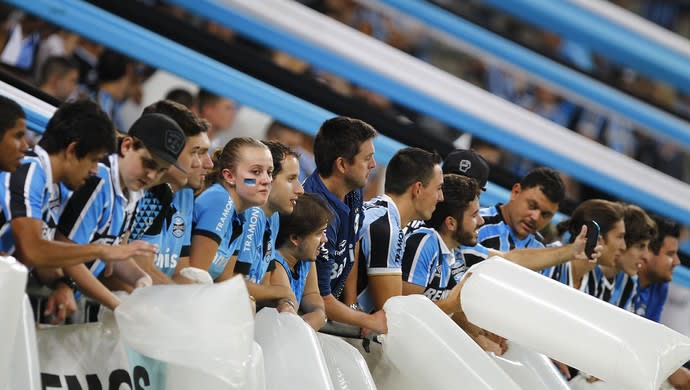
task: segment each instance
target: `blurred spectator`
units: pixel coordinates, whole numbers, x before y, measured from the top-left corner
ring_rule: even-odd
[[[208,133],[212,146],[212,150],[218,147],[222,147],[225,145],[219,143],[219,133],[229,130],[235,118],[236,112],[235,103],[230,99],[215,94],[202,88],[197,95],[198,115],[207,121],[212,125]]]
[[[316,168],[313,154],[304,148],[304,136],[303,134],[279,121],[274,121],[269,127],[266,134],[266,139],[280,142],[298,153],[300,170],[299,181],[303,182]]]
[[[80,37],[76,34],[62,29],[59,29],[50,35],[40,43],[40,44],[36,58],[36,75],[39,75],[44,63],[51,57],[59,56],[64,57],[71,57],[80,41]]]
[[[62,101],[66,100],[76,92],[79,75],[79,65],[71,58],[60,56],[54,56],[46,59],[40,71],[38,82],[39,87],[42,91],[47,93]]]
[[[105,49],[102,45],[93,42],[86,39],[82,38],[78,46],[74,51],[73,55],[79,66],[79,83],[82,90],[87,94],[95,94],[98,88],[99,73],[97,67],[99,58]]]
[[[122,118],[120,118],[119,111],[127,95],[131,80],[132,72],[128,59],[123,55],[111,50],[107,50],[100,55],[97,66],[99,82],[99,87],[96,96],[96,100],[101,107],[109,116],[119,131],[126,132],[126,128],[123,123]]]
[[[7,38],[3,49],[0,55],[0,61],[24,71],[30,72],[33,67],[35,58],[41,39],[40,31],[46,23],[30,14],[18,13],[8,21],[7,30]]]
[[[187,90],[183,88],[176,88],[169,91],[163,99],[173,101],[182,105],[196,114],[196,110],[194,97],[192,93]]]

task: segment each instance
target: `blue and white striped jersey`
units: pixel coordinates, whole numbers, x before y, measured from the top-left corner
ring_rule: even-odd
[[[297,262],[296,269],[292,269],[280,252],[276,250],[274,257],[274,261],[281,265],[285,270],[291,285],[291,289],[295,295],[297,301],[295,306],[299,307],[304,291],[308,275],[313,262],[301,260]]]
[[[637,289],[638,279],[637,275],[633,276],[632,277],[623,272],[618,272],[610,281],[603,273],[598,288],[596,297],[628,311],[634,312],[634,300],[637,293]]]
[[[573,288],[575,288],[575,286],[572,273],[571,262],[565,262],[552,267],[546,268],[540,271],[541,274]],[[601,280],[605,279],[603,273],[599,267],[597,267],[593,270],[588,272],[583,275],[580,285],[579,290],[585,293],[595,297],[600,293],[600,288]]]
[[[10,224],[11,219],[26,217],[41,220],[43,223],[42,238],[49,240],[53,239],[60,213],[65,201],[67,189],[63,186],[53,182],[52,168],[48,153],[37,144],[32,152],[28,153],[16,171],[12,173],[4,172],[0,173],[0,191],[2,198],[3,225],[0,229],[0,251],[11,255],[14,251],[14,241]]]
[[[119,245],[131,229],[138,202],[143,197],[143,191],[127,191],[121,187],[118,159],[118,154],[110,154],[103,163],[98,163],[98,174],[87,179],[85,184],[71,194],[59,219],[58,230],[66,237],[78,244],[97,243],[112,245]],[[93,274],[98,277],[107,265],[99,259],[87,265]]]
[[[202,235],[215,241],[219,246],[208,271],[214,280],[221,275],[234,252],[236,246],[242,233],[243,218],[237,214],[235,206],[229,192],[220,183],[215,183],[195,199],[192,235]]]
[[[322,248],[321,252],[317,258],[316,263],[320,292],[322,296],[333,295],[338,299],[344,288],[345,282],[354,265],[354,250],[356,242],[359,238],[364,219],[362,193],[361,189],[354,190],[346,195],[344,199],[340,199],[330,192],[319,176],[318,171],[314,171],[303,183],[305,192],[317,194],[325,199],[331,209],[333,218],[327,228],[326,233],[328,241]]]
[[[360,245],[358,289],[358,302],[363,311],[370,312],[374,309],[372,298],[368,289],[368,276],[389,275],[402,275],[402,258],[404,253],[406,232],[401,225],[400,214],[393,200],[385,194],[372,199],[364,204],[364,222]]]
[[[267,271],[271,266],[275,250],[275,242],[278,233],[280,221],[279,213],[273,213],[268,219],[261,207],[253,207],[248,209],[244,213],[244,219],[243,234],[236,248],[237,256],[237,261],[235,267],[235,272],[245,275],[251,282],[259,284],[263,279]]]
[[[190,188],[185,188],[173,193],[167,184],[162,184],[147,191],[140,203],[136,214],[135,221],[147,218],[147,205],[159,203],[163,206],[140,239],[157,245],[159,249],[155,257],[155,266],[169,277],[173,276],[178,262],[180,258],[189,256],[194,205],[194,190]]]
[[[484,219],[484,224],[478,229],[478,245],[488,248],[503,252],[507,252],[514,249],[529,248],[544,248],[540,234],[530,234],[522,240],[518,238],[503,218],[500,209],[501,204],[487,208],[480,209],[480,214]],[[475,255],[469,248],[464,253],[466,262],[468,267],[473,265],[487,258],[481,255],[484,251],[480,248],[474,248],[480,255]]]
[[[360,260],[365,267],[367,275],[402,275],[402,258],[405,246],[405,234],[401,226],[400,215],[396,205],[392,199],[384,194],[364,203],[364,222],[361,241],[361,255]]]
[[[416,230],[406,238],[404,253],[402,261],[402,277],[404,281],[424,287],[424,295],[433,301],[445,299],[453,288],[461,279],[466,269],[464,262],[456,261],[453,251],[449,249],[435,229],[423,227]]]

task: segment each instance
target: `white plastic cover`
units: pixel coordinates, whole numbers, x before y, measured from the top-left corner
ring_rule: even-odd
[[[358,350],[340,338],[328,334],[318,333],[317,335],[323,351],[331,380],[335,388],[341,390],[376,390],[376,386],[374,382],[368,367],[364,359]]]
[[[388,332],[383,338],[383,358],[372,374],[379,390],[438,389],[459,388],[475,390],[482,389],[495,389],[508,390],[520,388],[468,335],[432,302],[423,295],[391,297],[383,306],[387,316]]]
[[[662,382],[682,364],[690,359],[690,339],[666,327],[628,312],[498,257],[474,265],[467,273],[471,273],[461,292],[462,305],[469,321],[481,327],[520,344],[627,390],[657,390]]]
[[[233,388],[245,388],[248,380],[248,369],[251,360],[254,325],[247,291],[242,277],[235,277],[227,281],[211,285],[176,285],[154,286],[135,290],[129,297],[124,298],[115,313],[122,337],[128,345],[143,355],[178,366],[186,367],[213,376]],[[220,381],[209,379],[208,385],[198,381],[194,383],[195,388],[210,389]]]
[[[25,295],[23,299],[22,312],[22,316],[18,324],[16,333],[12,363],[10,373],[10,381],[8,390],[41,390],[40,373],[36,340],[36,336],[35,323],[33,317],[33,312],[28,297]]]
[[[508,341],[508,351],[501,356],[496,356],[492,354],[499,366],[519,385],[524,389],[537,390],[569,390],[568,385],[550,359],[544,355],[536,352],[531,351],[514,342]]]
[[[23,313],[24,294],[24,290],[26,286],[28,273],[26,268],[12,257],[0,257],[0,346],[4,346],[0,350],[0,389],[5,389],[9,382],[9,369],[14,358],[13,347],[7,347],[15,345],[15,340],[18,325]]]
[[[253,342],[252,348],[252,359],[250,363],[248,383],[247,390],[266,390],[266,384],[264,363],[263,352],[260,345],[256,342]]]
[[[328,371],[323,353],[315,332],[297,315],[290,313],[278,313],[274,308],[264,308],[257,313],[256,317],[255,340],[261,347],[263,351],[266,383],[266,388],[270,390],[334,390]]]

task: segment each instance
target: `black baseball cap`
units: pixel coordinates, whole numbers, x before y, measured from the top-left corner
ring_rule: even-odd
[[[169,117],[165,115],[157,113],[145,114],[138,118],[130,128],[128,135],[135,137],[140,140],[149,151],[155,156],[185,172],[187,171],[179,165],[177,160],[186,142],[186,138],[184,133],[177,123]]]
[[[450,153],[449,153],[444,161],[442,168],[444,174],[457,174],[468,177],[473,178],[478,181],[480,187],[485,191],[490,169],[486,160],[479,154],[473,150],[467,149],[458,149]]]

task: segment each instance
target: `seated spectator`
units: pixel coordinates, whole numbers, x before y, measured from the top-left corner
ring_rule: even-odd
[[[572,242],[578,234],[582,233],[582,227],[589,221],[596,221],[600,228],[600,237],[599,242],[602,246],[602,252],[598,260],[598,264],[612,267],[625,250],[625,225],[623,217],[623,209],[619,204],[604,200],[594,199],[583,202],[575,209],[570,219],[562,221],[558,226],[559,231],[568,235],[568,241]],[[586,259],[577,258],[570,261],[542,270],[542,274],[555,280],[593,296],[597,296],[603,279],[603,272],[597,265],[597,261]]]
[[[79,73],[78,63],[68,57],[49,57],[44,63],[39,73],[38,83],[40,90],[62,101],[66,100],[74,95],[77,89]]]
[[[365,271],[366,277],[359,281],[358,287],[361,292],[358,303],[366,311],[381,310],[389,297],[402,295],[402,260],[405,244],[405,233],[402,229],[413,220],[430,220],[437,203],[443,201],[441,159],[439,155],[417,148],[405,148],[397,152],[391,159],[386,169],[385,194],[375,198],[365,204],[365,216],[360,245],[360,267]]]
[[[184,106],[168,100],[163,100],[152,104],[144,109],[144,114],[156,113],[165,115],[174,120],[185,133],[187,143],[177,159],[184,171],[172,166],[162,177],[159,184],[146,190],[138,205],[130,239],[141,239],[158,246],[158,252],[154,258],[142,259],[138,263],[153,279],[154,284],[168,284],[174,281],[182,283],[190,283],[176,271],[188,266],[191,237],[194,202],[194,192],[202,187],[204,177],[213,164],[208,153],[210,142],[207,135],[208,123],[202,119],[198,118]]]
[[[313,194],[300,194],[292,214],[281,217],[280,228],[276,245],[278,249],[275,254],[274,267],[266,281],[271,285],[291,287],[293,296],[278,300],[278,309],[284,308],[302,313],[302,318],[317,332],[326,322],[325,307],[318,288],[318,280],[315,261],[323,245],[327,241],[326,230],[332,214],[326,202],[318,196]]]
[[[10,254],[29,267],[48,268],[44,271],[38,270],[34,272],[38,280],[56,289],[48,300],[44,315],[55,314],[55,322],[60,322],[77,307],[72,294],[73,281],[63,275],[61,267],[83,263],[98,258],[106,262],[128,260],[135,256],[143,256],[155,253],[155,247],[147,243],[139,242],[114,247],[100,243],[80,245],[52,240],[66,196],[66,191],[79,189],[96,172],[98,160],[115,149],[115,135],[112,123],[101,109],[90,100],[63,104],[52,116],[38,145],[14,172],[0,180],[0,192],[7,194],[3,208],[8,218],[0,232],[0,251]]]
[[[192,112],[196,114],[196,110],[194,97],[191,92],[185,89],[181,88],[176,88],[171,90],[166,94],[165,99],[181,104]]]
[[[230,99],[215,94],[202,88],[198,93],[196,101],[198,108],[198,115],[209,122],[211,126],[208,133],[212,146],[212,151],[224,145],[223,140],[227,140],[231,137],[225,137],[222,133],[229,130],[235,118],[236,112],[235,103]]]
[[[120,138],[118,153],[109,155],[98,167],[97,174],[89,177],[84,185],[72,193],[60,216],[57,239],[80,244],[95,243],[117,246],[126,241],[131,229],[138,202],[143,197],[144,189],[154,185],[172,164],[180,167],[177,160],[185,145],[185,136],[177,123],[163,114],[143,114],[130,128],[128,135]],[[75,281],[80,291],[113,310],[119,303],[119,299],[96,279],[104,272],[106,264],[99,258],[85,265],[81,264],[66,268],[65,272]],[[151,277],[142,270],[133,259],[113,265],[113,275],[124,283],[123,289],[130,291],[134,288],[152,285]]]
[[[292,214],[299,195],[305,193],[298,179],[299,166],[296,153],[286,146],[278,142],[272,141],[261,141],[270,149],[273,159],[273,179],[269,196],[267,202],[261,207],[252,207],[244,212],[244,221],[243,234],[238,244],[236,254],[218,280],[224,280],[241,273],[246,279],[248,291],[260,306],[267,302],[290,297],[291,293],[289,288],[282,288],[278,285],[268,285],[262,284],[267,272],[275,264],[270,264],[275,256],[275,247],[280,225],[281,218]]]
[[[19,167],[28,149],[28,145],[25,136],[27,131],[26,126],[26,116],[22,108],[13,100],[4,96],[0,96],[0,172],[13,172]],[[4,226],[6,222],[6,215],[3,213],[0,217],[0,226]]]
[[[634,300],[634,307],[635,313],[655,322],[659,322],[665,301],[668,294],[668,284],[672,280],[674,268],[680,264],[678,249],[680,233],[680,226],[675,222],[666,218],[657,217],[654,219],[659,233],[650,243],[651,255],[648,260],[643,263],[639,269],[639,281],[637,295]],[[690,389],[690,372],[682,366],[667,379],[676,389]]]
[[[133,73],[128,60],[126,56],[110,50],[107,50],[100,55],[97,66],[98,76],[98,90],[96,94],[95,99],[101,107],[109,116],[115,125],[117,130],[124,133],[126,128],[120,114],[120,110],[122,105],[126,99]]]
[[[635,205],[629,204],[622,205],[624,210],[625,238],[626,250],[616,261],[614,266],[600,265],[604,275],[598,296],[599,298],[629,311],[633,311],[633,304],[637,290],[638,278],[637,274],[640,267],[649,260],[650,254],[649,247],[650,241],[654,239],[657,233],[656,224],[643,209]]]
[[[222,274],[235,250],[238,239],[241,235],[243,221],[241,216],[248,208],[265,204],[269,195],[273,165],[271,153],[267,146],[254,138],[234,138],[221,150],[215,151],[213,160],[215,172],[207,177],[207,182],[211,185],[195,199],[193,220],[192,243],[190,253],[190,266],[209,273],[211,280],[215,280]]]
[[[362,200],[362,190],[370,173],[376,167],[373,139],[377,133],[370,125],[360,120],[346,117],[335,117],[324,122],[315,138],[314,147],[315,160],[317,168],[304,182],[305,192],[321,195],[335,214],[327,229],[328,240],[316,262],[317,271],[319,276],[319,289],[325,305],[328,318],[338,322],[358,326],[366,331],[371,330],[381,333],[387,332],[385,313],[381,311],[371,314],[359,310],[356,293],[357,273],[352,271],[356,264],[357,242],[363,219]]]
[[[300,182],[304,182],[308,176],[312,174],[316,168],[314,157],[312,153],[304,149],[303,145],[304,135],[296,130],[278,121],[274,121],[267,129],[266,138],[268,140],[274,140],[282,143],[286,145],[296,152],[299,156],[300,173],[299,178]]]

